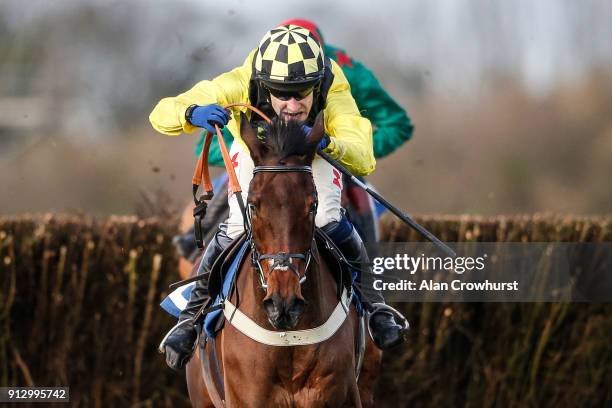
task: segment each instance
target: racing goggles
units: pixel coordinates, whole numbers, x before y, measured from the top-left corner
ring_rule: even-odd
[[[301,100],[312,94],[314,90],[314,86],[312,86],[299,90],[290,90],[283,91],[266,87],[270,94],[276,98],[282,101],[289,101],[292,97],[297,101]]]

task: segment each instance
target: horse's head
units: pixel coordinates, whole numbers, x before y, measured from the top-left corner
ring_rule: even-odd
[[[291,329],[296,326],[306,304],[301,292],[301,283],[305,280],[307,268],[311,261],[315,218],[318,200],[311,168],[317,147],[324,134],[323,117],[322,112],[317,118],[310,134],[306,136],[299,123],[292,121],[286,122],[276,119],[269,127],[265,139],[260,140],[244,116],[241,117],[241,136],[248,147],[255,166],[254,175],[250,184],[247,205],[247,219],[250,223],[253,256],[260,274],[261,283],[266,292],[264,307],[272,326],[279,329]]]

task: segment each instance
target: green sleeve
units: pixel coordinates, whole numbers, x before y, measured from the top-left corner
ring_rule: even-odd
[[[406,112],[382,87],[372,72],[361,63],[347,56],[343,50],[335,47],[326,45],[325,50],[326,54],[338,62],[341,66],[350,84],[352,94],[362,115],[371,121],[373,129],[373,140],[374,154],[376,158],[381,158],[390,154],[412,137],[414,127]]]
[[[214,166],[220,167],[224,167],[224,164],[222,156],[217,137],[213,137],[210,148],[209,153],[209,165]],[[206,132],[205,130],[196,143],[195,149],[195,153],[196,157],[199,157],[203,148]],[[228,149],[230,149],[233,141],[233,137],[226,127],[222,129],[222,135]]]
[[[372,123],[374,152],[376,158],[381,158],[390,154],[411,138],[414,128],[405,110],[394,101],[382,87],[374,75],[359,62],[353,64],[356,82],[349,80],[354,97],[362,115],[368,118]]]

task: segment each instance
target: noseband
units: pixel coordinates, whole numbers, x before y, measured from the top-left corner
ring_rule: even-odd
[[[279,252],[275,254],[262,254],[257,250],[257,246],[253,237],[251,224],[252,213],[255,209],[253,204],[247,204],[245,214],[245,228],[251,249],[252,264],[257,267],[261,284],[263,290],[267,290],[268,286],[261,263],[262,259],[271,261],[270,274],[276,270],[290,270],[296,274],[301,285],[306,279],[306,272],[310,264],[312,257],[312,246],[304,252],[300,253],[295,253]],[[298,172],[308,173],[312,175],[312,170],[311,166],[256,166],[253,171],[254,175],[265,172],[279,173]],[[316,213],[318,201],[317,199],[308,213],[313,217],[312,224],[311,243],[314,237],[314,217]],[[305,262],[304,275],[300,276],[298,269],[293,263],[293,259],[299,259]]]

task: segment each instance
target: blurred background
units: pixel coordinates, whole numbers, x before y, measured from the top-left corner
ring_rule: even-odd
[[[612,218],[589,216],[612,214],[612,2],[589,0],[483,0],[366,2],[361,0],[307,1],[85,0],[1,0],[0,5],[0,341],[0,385],[70,385],[73,406],[188,406],[183,377],[166,368],[155,347],[174,321],[156,307],[176,277],[177,256],[171,242],[179,212],[190,198],[196,135],[164,136],[153,131],[147,117],[160,98],[177,94],[240,64],[268,29],[289,18],[301,17],[317,21],[328,43],[342,48],[374,71],[385,88],[407,110],[416,127],[413,139],[382,161],[369,179],[386,197],[446,241],[612,242]],[[398,406],[399,398],[410,406],[612,406],[612,317],[612,303],[463,304],[407,303],[398,306],[411,320],[409,345],[399,354],[388,354],[379,390],[380,406]],[[419,238],[391,217],[383,221],[383,241],[402,242]],[[593,258],[604,275],[611,268]],[[127,215],[134,214],[159,216],[149,220]],[[27,216],[26,212],[47,213],[43,216]]]
[[[179,94],[196,83],[238,66],[267,30],[287,18],[302,17],[317,21],[328,43],[343,48],[374,71],[387,90],[406,108],[416,127],[413,139],[391,156],[381,161],[371,180],[386,197],[406,211],[419,214],[509,214],[539,212],[603,215],[612,211],[612,47],[608,46],[612,33],[612,3],[599,1],[530,0],[500,1],[483,0],[370,2],[353,0],[296,2],[200,1],[107,1],[97,0],[29,1],[3,0],[0,9],[0,214],[47,211],[82,212],[97,215],[134,213],[143,196],[161,193],[180,208],[189,199],[195,134],[173,138],[156,133],[149,125],[148,114],[161,97]]]

